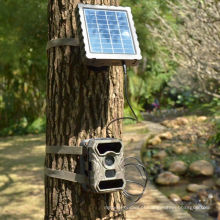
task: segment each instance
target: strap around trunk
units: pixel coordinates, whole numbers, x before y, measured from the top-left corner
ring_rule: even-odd
[[[83,183],[87,183],[87,177],[85,175],[77,174],[73,172],[60,170],[56,170],[48,168],[45,168],[45,175],[50,177],[66,180],[73,182]]]
[[[47,42],[46,50],[47,50],[53,47],[64,46],[79,46],[79,39],[77,38],[57,38],[59,39],[54,39]]]
[[[46,153],[51,154],[67,154],[78,155],[82,155],[83,153],[83,147],[81,146],[46,146]]]

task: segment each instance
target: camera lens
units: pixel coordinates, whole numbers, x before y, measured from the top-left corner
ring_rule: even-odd
[[[109,166],[113,165],[115,161],[113,156],[109,155],[105,157],[105,164]]]

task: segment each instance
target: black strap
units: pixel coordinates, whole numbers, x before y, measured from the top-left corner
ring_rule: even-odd
[[[54,39],[47,42],[46,50],[47,50],[53,47],[64,46],[79,46],[79,39],[77,38],[57,38],[59,39]]]
[[[50,177],[60,179],[67,180],[73,182],[83,183],[87,183],[87,177],[85,175],[77,174],[73,172],[67,171],[56,170],[48,168],[45,168],[45,175]]]
[[[83,147],[81,146],[46,146],[46,153],[51,154],[67,154],[78,155],[82,155],[83,153]]]

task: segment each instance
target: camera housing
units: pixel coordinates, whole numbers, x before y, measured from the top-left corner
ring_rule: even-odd
[[[123,144],[120,140],[112,138],[98,138],[96,139],[89,139],[82,141],[80,145],[86,148],[83,155],[81,156],[80,167],[81,165],[81,170],[88,178],[88,184],[86,187],[84,184],[84,188],[89,188],[93,191],[97,193],[106,193],[125,189],[124,165]]]

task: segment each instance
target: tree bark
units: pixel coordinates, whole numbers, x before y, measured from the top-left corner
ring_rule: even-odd
[[[77,146],[84,139],[99,137],[106,137],[106,124],[117,117],[122,117],[124,104],[123,89],[123,73],[121,67],[110,67],[106,69],[91,69],[84,65],[81,59],[79,47],[63,46],[52,48],[48,51],[47,95],[47,118],[46,141],[46,145],[62,145]],[[121,207],[125,204],[122,194],[118,192],[108,194],[107,198],[102,194],[97,194],[85,191],[81,188],[80,184],[49,177],[45,177],[45,219],[125,219],[125,212],[120,213],[110,212],[106,209],[106,205],[112,207]],[[85,1],[73,0],[49,0],[48,7],[49,40],[59,38],[73,38],[77,36],[77,31],[75,13],[75,8],[79,2],[93,4],[118,5],[118,0],[89,0]],[[45,162],[45,166],[49,168],[61,170],[75,171],[78,157],[70,155],[62,155],[46,154]],[[120,139],[122,126],[121,122],[112,123],[112,135]]]

